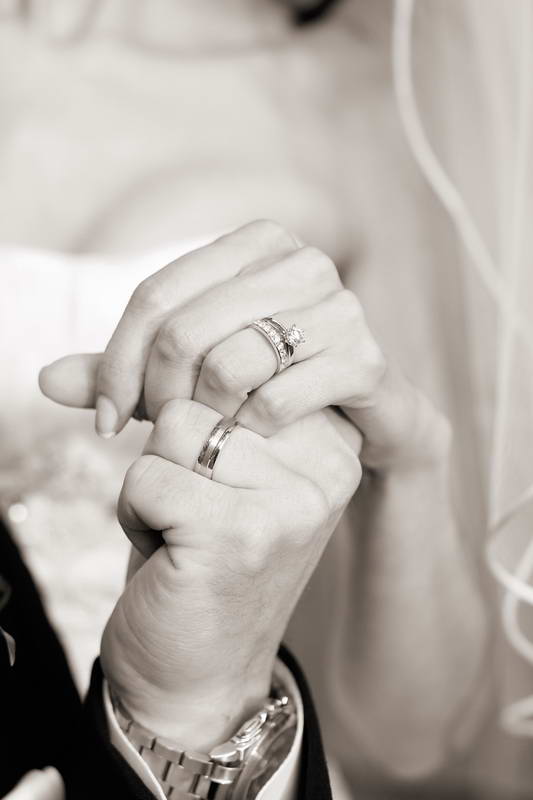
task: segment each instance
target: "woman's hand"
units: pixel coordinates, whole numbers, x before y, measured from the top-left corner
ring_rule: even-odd
[[[223,740],[268,694],[274,658],[292,611],[339,518],[358,485],[362,471],[355,452],[358,442],[351,425],[335,411],[313,414],[267,439],[239,426],[233,431],[218,458],[212,482],[191,471],[205,440],[221,415],[196,402],[175,400],[162,407],[142,457],[128,470],[119,503],[119,518],[130,539],[148,558],[128,583],[107,626],[102,642],[102,662],[107,678],[134,718],[150,729],[201,750]]]
[[[314,248],[299,245],[293,237],[273,222],[255,222],[177,260],[145,280],[135,291],[104,354],[67,357],[42,370],[41,385],[48,397],[69,405],[97,407],[96,427],[104,437],[119,431],[133,413],[154,420],[163,404],[173,398],[195,399],[225,415],[236,415],[242,424],[266,437],[315,411],[331,405],[341,406],[364,436],[362,461],[377,470],[428,462],[447,449],[447,427],[425,398],[386,362],[365,321],[363,311],[355,295],[343,288],[335,264],[324,254]],[[257,318],[273,316],[287,327],[293,324],[304,330],[306,341],[295,349],[293,366],[277,375],[275,354],[268,341],[248,325]]]

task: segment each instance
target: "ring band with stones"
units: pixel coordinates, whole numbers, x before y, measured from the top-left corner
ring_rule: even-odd
[[[222,417],[214,427],[208,437],[201,450],[194,468],[195,472],[209,479],[213,478],[213,472],[216,462],[221,451],[233,431],[239,424],[235,418],[231,417]]]
[[[295,348],[305,340],[304,332],[293,324],[289,330],[278,321],[271,317],[266,317],[254,321],[249,326],[259,332],[270,344],[276,357],[277,365],[276,374],[290,366],[293,360]]]

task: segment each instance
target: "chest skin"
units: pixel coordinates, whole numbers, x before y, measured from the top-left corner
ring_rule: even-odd
[[[339,99],[333,100],[340,65],[334,49],[354,52],[352,38],[336,33],[285,31],[278,41],[254,48],[223,49],[218,53],[159,53],[94,34],[68,46],[58,46],[20,26],[6,25],[0,33],[2,73],[6,76],[0,87],[3,124],[0,131],[0,238],[5,241],[71,252],[124,252],[214,233],[260,217],[273,217],[337,257],[348,248],[340,156]]]

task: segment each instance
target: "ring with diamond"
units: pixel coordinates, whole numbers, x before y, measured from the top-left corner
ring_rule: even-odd
[[[292,364],[295,350],[301,343],[305,342],[305,335],[302,329],[293,324],[289,329],[277,320],[271,317],[266,317],[254,321],[249,326],[259,332],[268,341],[272,348],[276,357],[277,363],[276,374],[285,369]]]

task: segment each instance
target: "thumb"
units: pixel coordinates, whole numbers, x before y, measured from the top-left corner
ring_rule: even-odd
[[[9,794],[4,797],[4,800],[65,800],[64,784],[61,776],[57,770],[53,767],[47,767],[43,770],[34,769],[25,774],[16,786]]]
[[[96,381],[98,367],[103,354],[78,354],[66,356],[42,368],[39,375],[39,386],[45,396],[62,405],[80,408],[94,408],[96,397]]]

